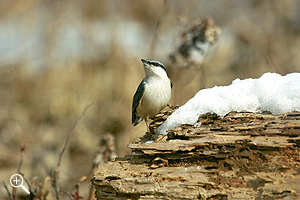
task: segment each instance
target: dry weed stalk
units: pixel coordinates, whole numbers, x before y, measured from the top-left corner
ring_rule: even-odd
[[[28,181],[24,176],[24,173],[21,172],[21,168],[23,163],[23,155],[25,150],[25,146],[22,146],[20,149],[20,157],[18,166],[17,171],[18,174],[22,175],[22,176],[29,188],[31,200],[33,195],[31,191],[31,187]],[[16,200],[16,193],[17,189],[16,187],[12,187],[12,194],[9,190],[5,182],[6,181],[2,181],[3,186],[5,189],[8,195],[9,199],[14,200]]]
[[[17,172],[23,176],[28,186],[30,191],[30,195],[29,199],[36,199],[34,198],[43,199],[55,199],[59,200],[61,198],[60,195],[63,194],[69,198],[73,200],[78,200],[83,198],[79,193],[80,184],[88,179],[88,176],[83,176],[76,184],[75,189],[73,193],[61,191],[60,184],[60,173],[59,169],[62,161],[63,156],[68,144],[71,137],[75,129],[85,115],[87,111],[92,105],[93,103],[88,104],[81,114],[73,125],[70,130],[67,134],[65,142],[61,151],[59,155],[57,165],[53,177],[47,176],[44,179],[41,183],[39,178],[34,178],[31,185],[25,177],[21,170],[23,162],[25,147],[21,147],[20,153],[21,151]],[[105,133],[100,139],[99,146],[96,152],[94,161],[90,176],[92,176],[98,165],[113,159],[113,158],[117,157],[115,143],[115,139],[113,135],[109,133]],[[9,190],[5,182],[2,180],[2,184],[5,189],[10,200],[16,200],[16,190],[14,187],[12,193]],[[88,199],[94,199],[94,189],[92,185],[89,194]]]
[[[93,102],[86,106],[82,113],[74,124],[70,130],[67,135],[67,137],[61,152],[60,152],[58,160],[57,166],[54,172],[54,186],[56,195],[56,199],[59,200],[59,195],[61,191],[60,189],[59,178],[59,170],[63,155],[68,144],[72,134],[79,123],[85,114],[88,109],[88,108],[92,106]]]
[[[211,49],[212,45],[216,43],[221,32],[221,28],[217,25],[213,19],[209,18],[193,23],[186,22],[185,24],[189,27],[181,33],[180,43],[173,53],[169,54],[169,58],[174,68],[174,82],[179,83],[179,73],[180,69],[187,68],[191,69],[193,77],[188,76],[188,79],[183,81],[184,82],[184,86],[189,84],[191,82],[197,77],[199,78],[199,89],[205,88],[205,73],[204,66]],[[177,100],[177,89],[183,87],[179,86],[174,88],[175,89],[174,94],[175,104]]]
[[[10,200],[14,200],[14,198],[12,194],[10,192],[5,182],[3,180],[2,182],[3,186],[5,189],[8,195]]]
[[[203,63],[203,56],[207,50],[207,44],[209,47],[216,43],[221,32],[221,28],[217,25],[213,19],[208,18],[198,22],[191,24],[189,28],[181,33],[181,41],[178,47],[174,52],[170,54],[170,59],[174,65],[174,66],[179,67],[189,67],[193,66],[204,67],[198,64]]]

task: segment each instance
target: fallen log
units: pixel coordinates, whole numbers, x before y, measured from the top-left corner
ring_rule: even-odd
[[[200,115],[197,126],[185,125],[168,131],[168,135],[155,137],[154,131],[166,118],[173,111],[167,111],[156,116],[150,126],[151,132],[129,145],[133,154],[105,163],[99,166],[92,179],[92,183],[96,190],[95,194],[97,199],[285,199],[300,199],[300,112],[293,112],[280,115],[273,115],[269,113],[240,113],[232,112],[221,118],[214,114]]]

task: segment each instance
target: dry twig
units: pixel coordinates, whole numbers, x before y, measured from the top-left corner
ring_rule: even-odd
[[[10,200],[15,200],[15,199],[11,193],[10,192],[5,182],[3,180],[2,183],[8,195]]]
[[[54,186],[56,195],[56,199],[59,200],[60,187],[59,182],[59,168],[61,164],[62,158],[68,144],[72,134],[79,123],[85,114],[88,109],[93,103],[93,102],[86,106],[82,113],[77,120],[73,125],[69,132],[68,132],[66,140],[62,149],[59,155],[58,162],[57,161],[57,166],[54,173]]]

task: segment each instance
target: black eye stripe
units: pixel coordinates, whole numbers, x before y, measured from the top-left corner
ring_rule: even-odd
[[[148,64],[156,67],[160,67],[164,70],[166,71],[166,69],[164,65],[158,61],[156,60],[151,59],[147,60],[147,62]]]
[[[159,64],[155,62],[150,62],[148,63],[155,66],[159,66]]]
[[[149,64],[159,67],[165,68],[164,67],[164,66],[156,62],[149,62]]]

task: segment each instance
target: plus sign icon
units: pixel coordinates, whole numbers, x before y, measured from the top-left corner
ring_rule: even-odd
[[[15,174],[11,176],[10,180],[10,184],[14,187],[21,187],[26,193],[30,194],[30,193],[27,188],[24,187],[23,182],[24,181],[22,176],[19,174]]]

